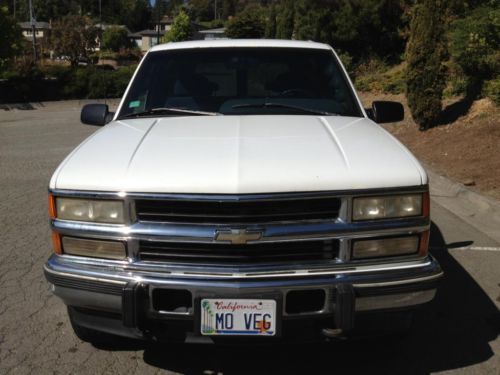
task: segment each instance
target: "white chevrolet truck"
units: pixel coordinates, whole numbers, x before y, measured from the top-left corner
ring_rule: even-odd
[[[85,105],[80,116],[83,123],[103,126],[68,155],[55,172],[49,185],[49,209],[54,252],[43,269],[54,293],[65,302],[74,331],[82,339],[91,342],[118,336],[163,341],[212,342],[248,339],[260,341],[351,337],[382,325],[384,319],[394,323],[433,299],[442,270],[428,251],[430,223],[428,177],[413,154],[377,124],[402,120],[404,110],[400,103],[379,101],[364,109],[343,66],[330,46],[311,42],[260,40],[224,40],[174,43],[156,46],[145,55],[132,79],[115,114],[102,104]]]

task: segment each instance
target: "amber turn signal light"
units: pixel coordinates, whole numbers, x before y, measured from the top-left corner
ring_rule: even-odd
[[[55,253],[61,255],[62,253],[61,237],[59,233],[55,231],[52,231],[52,237],[53,249]]]
[[[50,219],[55,219],[56,217],[56,204],[54,196],[50,193],[49,192],[48,199],[48,211]]]
[[[430,195],[428,191],[424,193],[422,199],[422,215],[425,217],[429,217],[430,215]]]
[[[425,256],[428,254],[429,240],[430,234],[430,230],[428,230],[426,231],[421,233],[420,237],[419,250],[419,255],[421,256]]]

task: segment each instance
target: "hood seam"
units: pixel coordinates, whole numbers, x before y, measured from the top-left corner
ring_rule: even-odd
[[[138,143],[131,156],[127,165],[127,174],[128,172],[130,167],[132,163],[134,158],[145,139],[150,132],[153,128],[158,122],[158,120],[155,120],[146,131]]]
[[[344,149],[343,148],[340,142],[340,141],[328,122],[324,117],[320,117],[317,119],[319,119],[321,123],[332,139],[334,141],[337,148],[340,152],[342,156],[343,161],[348,171],[351,169],[350,164]]]

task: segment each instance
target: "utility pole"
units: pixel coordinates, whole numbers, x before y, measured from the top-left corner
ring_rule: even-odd
[[[15,21],[16,19],[16,0],[13,0],[13,17]]]
[[[98,33],[99,43],[99,57],[101,53],[102,40],[103,38],[102,16],[101,5],[101,0],[99,0],[99,29]]]
[[[157,10],[157,22],[158,20],[157,29],[157,44],[160,44],[160,37],[161,19],[161,0],[156,0]]]
[[[218,19],[217,18],[217,0],[214,0],[214,20]]]
[[[33,16],[33,11],[32,0],[29,0],[29,5],[30,19],[32,32],[33,52],[33,62],[36,62],[37,60],[36,40],[36,29],[35,20]]]

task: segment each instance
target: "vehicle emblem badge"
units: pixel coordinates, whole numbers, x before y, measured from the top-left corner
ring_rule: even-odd
[[[227,230],[217,230],[215,234],[215,241],[228,242],[232,244],[238,245],[245,244],[249,241],[256,241],[261,239],[263,234],[264,233],[260,230],[233,229]]]

